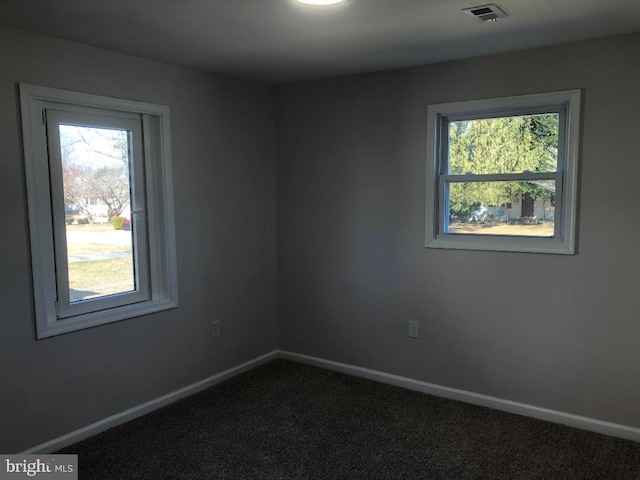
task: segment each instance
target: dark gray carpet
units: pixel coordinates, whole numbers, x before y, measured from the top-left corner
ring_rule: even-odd
[[[640,444],[414,392],[287,361],[277,360],[162,409],[69,447],[59,453],[79,453],[80,478],[84,480],[173,479],[434,479],[553,479],[640,480]]]

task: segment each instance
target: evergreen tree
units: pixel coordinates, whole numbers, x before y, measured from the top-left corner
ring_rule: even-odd
[[[451,122],[449,130],[449,174],[461,175],[470,174],[500,174],[530,172],[552,172],[556,170],[558,143],[558,116],[554,114],[509,117]],[[547,182],[526,182],[494,181],[492,182],[472,182],[450,183],[449,195],[450,211],[456,215],[468,216],[482,204],[486,206],[500,206],[511,201],[515,194],[528,195],[535,199],[542,198],[549,198],[554,194]]]

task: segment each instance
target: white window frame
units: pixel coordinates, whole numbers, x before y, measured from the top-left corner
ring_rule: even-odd
[[[578,162],[580,133],[580,89],[555,92],[451,103],[429,105],[427,124],[427,176],[425,246],[429,248],[481,250],[536,253],[575,254]],[[484,175],[451,175],[445,170],[448,163],[448,126],[450,122],[532,114],[538,113],[558,113],[560,122],[558,144],[558,163],[557,172],[547,173],[527,173]],[[456,182],[510,180],[556,180],[556,191],[555,224],[553,237],[543,237],[447,233],[447,199],[445,194],[448,182]]]
[[[37,338],[40,339],[178,307],[177,271],[170,144],[170,124],[169,107],[32,85],[20,84],[20,92],[32,264],[33,286]],[[66,246],[58,126],[61,122],[86,126],[121,128],[131,132],[132,216],[136,286],[134,291],[77,302],[70,302],[67,272]]]

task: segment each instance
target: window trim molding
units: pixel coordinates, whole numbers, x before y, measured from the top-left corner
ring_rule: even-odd
[[[36,330],[36,337],[40,339],[178,307],[177,269],[173,199],[169,107],[128,100],[25,84],[19,84],[21,106],[23,145],[26,178]],[[51,189],[48,176],[42,173],[42,159],[48,159],[45,126],[43,120],[43,108],[56,106],[85,113],[97,113],[104,116],[104,110],[139,115],[143,130],[143,147],[145,151],[145,186],[147,193],[147,214],[149,246],[149,260],[151,283],[150,296],[146,301],[59,319],[56,310],[56,282],[53,238],[54,234],[51,218]]]
[[[430,248],[479,250],[535,253],[574,254],[576,241],[577,191],[581,112],[581,91],[577,89],[563,91],[429,105],[427,111],[427,142],[425,247]],[[558,149],[559,156],[566,154],[563,158],[559,158],[559,165],[563,165],[561,186],[562,190],[562,201],[559,222],[559,233],[550,238],[518,236],[459,234],[440,233],[441,204],[439,183],[441,163],[440,159],[447,142],[441,132],[443,117],[453,121],[463,119],[467,120],[533,113],[548,112],[549,108],[563,109],[565,122],[564,137],[559,137],[559,141],[564,147]]]

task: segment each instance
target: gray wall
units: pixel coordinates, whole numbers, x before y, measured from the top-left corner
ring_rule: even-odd
[[[244,362],[278,347],[476,392],[640,427],[640,358],[638,354],[640,262],[636,185],[640,172],[637,107],[640,103],[640,34],[399,71],[292,84],[274,88],[167,65],[37,35],[0,28],[0,192],[4,232],[0,240],[0,451],[11,452],[29,448]],[[171,109],[180,302],[180,309],[36,341],[33,314],[25,187],[16,85],[20,82],[170,105]],[[583,87],[585,91],[577,256],[431,250],[424,249],[426,106],[433,103]],[[408,319],[420,320],[420,340],[407,338]],[[277,273],[279,322],[276,316],[276,175],[278,183]],[[222,320],[222,337],[209,339],[210,320]]]
[[[638,186],[640,175],[640,88],[640,34],[397,71],[305,82],[277,88],[278,305],[280,328],[280,348],[466,390],[609,421],[640,427],[640,320],[640,232]],[[579,203],[578,255],[564,256],[428,249],[424,248],[426,115],[428,104],[576,88],[584,89],[584,114]],[[420,320],[420,339],[407,338],[407,320]]]
[[[27,33],[0,28],[0,200],[4,227],[0,242],[0,444],[0,452],[20,451],[177,389],[275,349],[277,340],[275,273],[275,181],[273,88],[167,65]],[[180,305],[178,309],[42,340],[35,341],[25,187],[16,85],[20,82],[168,105],[171,111]],[[221,319],[222,337],[210,339],[210,320]]]

